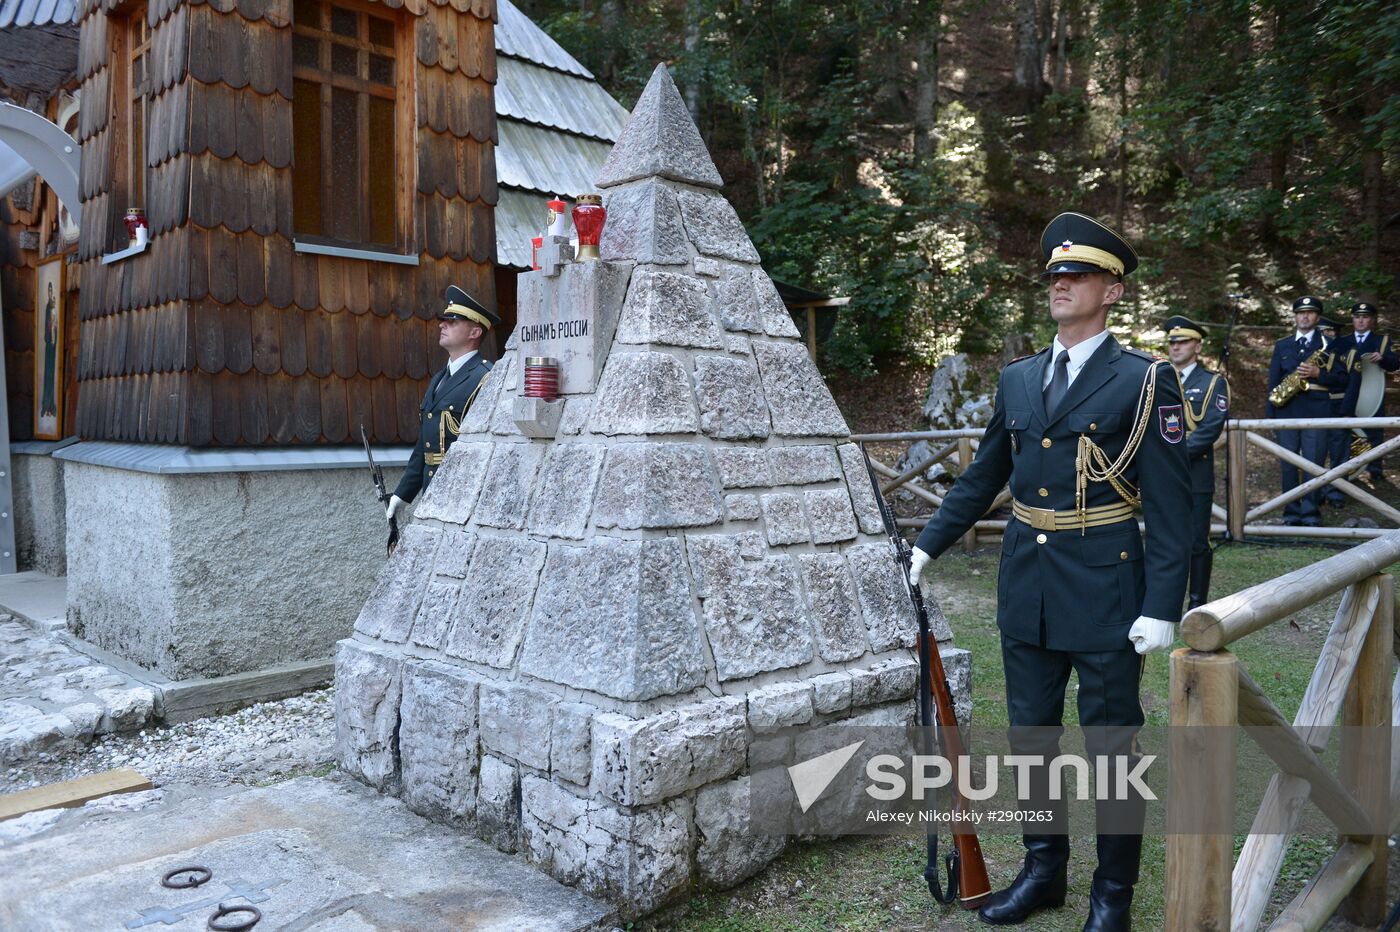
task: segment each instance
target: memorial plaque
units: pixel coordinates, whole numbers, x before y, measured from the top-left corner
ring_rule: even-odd
[[[541,271],[520,273],[517,300],[519,354],[524,357],[550,357],[560,360],[560,395],[588,394],[596,388],[616,327],[631,271],[630,264],[593,260],[561,263],[557,275],[550,276]],[[523,393],[524,367],[519,367],[518,386]]]

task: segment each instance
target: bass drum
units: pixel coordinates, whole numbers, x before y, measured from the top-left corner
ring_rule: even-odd
[[[1378,364],[1363,360],[1359,365],[1361,379],[1358,391],[1354,415],[1358,417],[1373,417],[1380,409],[1384,398],[1385,386],[1385,373]]]

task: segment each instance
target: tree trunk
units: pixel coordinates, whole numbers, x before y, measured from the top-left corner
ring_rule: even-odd
[[[1119,122],[1118,137],[1118,182],[1115,207],[1116,228],[1121,232],[1125,225],[1126,201],[1126,189],[1128,181],[1128,152],[1126,140],[1127,130],[1128,108],[1127,80],[1128,62],[1127,41],[1123,38],[1118,67]]]
[[[923,14],[916,25],[917,35],[915,51],[915,103],[913,145],[916,165],[923,166],[932,158],[936,147],[934,129],[937,122],[939,62],[939,39],[941,4],[935,0],[926,0],[918,6]]]
[[[1055,38],[1055,61],[1052,86],[1055,94],[1062,94],[1066,89],[1067,62],[1068,4],[1068,0],[1063,0],[1059,8],[1056,21]]]
[[[1015,57],[1013,75],[1014,88],[1020,97],[1026,112],[1032,111],[1040,104],[1042,96],[1042,72],[1039,41],[1037,30],[1038,7],[1036,0],[1017,0],[1015,32]]]
[[[1363,222],[1368,229],[1369,239],[1365,253],[1367,262],[1375,273],[1381,272],[1381,250],[1383,223],[1382,219],[1385,181],[1383,153],[1375,130],[1364,132],[1363,138],[1365,147],[1362,170],[1362,194]],[[1366,97],[1365,107],[1368,117],[1376,114],[1382,106],[1382,95],[1379,84],[1373,84]],[[1367,296],[1372,302],[1381,296],[1373,293]]]
[[[692,120],[700,126],[700,81],[701,69],[696,58],[701,36],[699,0],[686,0],[685,11],[684,47],[689,66],[687,70],[688,77],[684,83],[684,99]]]

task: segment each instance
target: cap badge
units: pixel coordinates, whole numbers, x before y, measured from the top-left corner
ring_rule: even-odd
[[[1070,251],[1073,245],[1072,241],[1067,239],[1061,245],[1061,250],[1066,252]]]

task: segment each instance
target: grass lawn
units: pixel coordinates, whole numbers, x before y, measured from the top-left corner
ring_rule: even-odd
[[[718,932],[734,930],[869,930],[986,928],[970,913],[933,903],[921,878],[925,855],[923,838],[879,836],[792,845],[766,870],[733,890],[704,894],[635,926],[640,929],[673,929]],[[974,722],[980,727],[1006,725],[1005,694],[995,616],[997,552],[988,550],[970,555],[952,551],[934,563],[935,588],[958,645],[972,651]],[[1241,662],[1286,716],[1292,717],[1301,700],[1341,596],[1337,596],[1232,645]],[[1252,545],[1225,546],[1217,551],[1211,593],[1217,597],[1270,579],[1337,553],[1336,548]],[[1033,930],[1079,929],[1087,913],[1089,886],[1095,862],[1092,836],[1072,838],[1069,899],[1064,909],[1041,912],[1021,928]],[[1292,840],[1265,924],[1299,892],[1333,851],[1332,839],[1308,835]],[[1145,838],[1142,871],[1134,902],[1134,927],[1149,931],[1163,926],[1164,840],[1159,836]],[[1168,723],[1168,662],[1165,653],[1148,657],[1141,690],[1149,727]],[[1024,854],[1018,836],[984,835],[981,840],[994,890],[1013,880]],[[1400,894],[1399,870],[1392,870],[1391,902]],[[1327,929],[1356,928],[1334,919]],[[1066,716],[1074,720],[1074,702],[1067,701]],[[944,831],[941,850],[946,850],[949,835]]]

